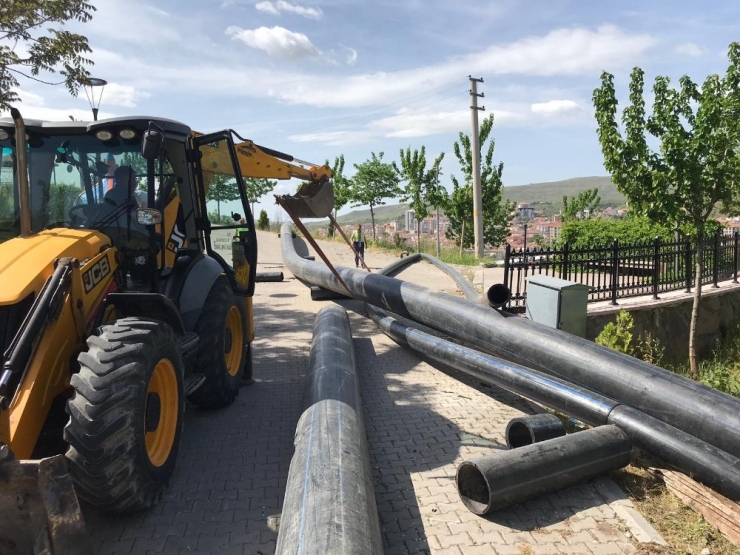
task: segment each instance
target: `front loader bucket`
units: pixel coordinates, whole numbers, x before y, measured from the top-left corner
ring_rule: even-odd
[[[276,195],[277,202],[286,209],[287,212],[297,218],[324,218],[330,215],[334,207],[334,199],[333,184],[329,181],[317,182],[304,183],[295,195]]]
[[[62,455],[31,461],[16,461],[7,446],[0,445],[0,553],[12,553],[22,555],[90,555],[92,551],[86,532],[84,521],[72,482]]]

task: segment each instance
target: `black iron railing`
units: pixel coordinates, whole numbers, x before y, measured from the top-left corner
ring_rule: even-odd
[[[536,274],[546,275],[584,284],[589,286],[589,302],[608,300],[617,305],[617,299],[649,295],[658,300],[660,293],[684,289],[689,293],[694,283],[696,256],[696,245],[688,240],[670,241],[666,242],[656,239],[649,242],[625,245],[616,240],[608,247],[592,249],[571,249],[567,243],[560,249],[538,248],[516,249],[507,244],[504,261],[504,283],[510,288],[512,295],[506,309],[513,312],[525,312],[527,278]],[[740,235],[736,232],[729,236],[718,233],[704,242],[702,283],[717,287],[718,282],[732,279],[737,284],[740,249]]]

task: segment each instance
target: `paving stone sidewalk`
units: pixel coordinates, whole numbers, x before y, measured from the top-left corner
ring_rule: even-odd
[[[532,405],[520,398],[437,364],[433,366],[386,338],[364,315],[364,306],[354,301],[341,301],[351,317],[374,483],[385,554],[503,554],[578,553],[598,555],[634,553],[636,547],[625,534],[631,525],[616,512],[614,486],[609,479],[601,479],[531,501],[484,518],[471,514],[460,502],[453,479],[459,462],[505,448],[504,432],[509,419],[533,411]],[[261,237],[261,271],[285,271],[285,282],[258,284],[254,301],[257,338],[254,345],[255,383],[242,389],[234,405],[217,411],[188,408],[178,464],[172,488],[162,503],[148,512],[127,516],[106,516],[86,506],[85,515],[97,554],[273,554],[293,444],[293,434],[299,418],[314,315],[326,302],[311,302],[308,289],[282,268],[278,246]],[[447,279],[442,273],[429,275],[435,282]]]

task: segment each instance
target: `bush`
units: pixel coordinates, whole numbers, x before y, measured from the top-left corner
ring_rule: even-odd
[[[266,210],[261,210],[256,226],[260,230],[270,230],[270,222]]]
[[[609,322],[604,328],[600,334],[596,337],[595,342],[598,344],[629,355],[633,355],[634,349],[632,345],[634,321],[630,313],[622,310],[617,314],[615,322]]]

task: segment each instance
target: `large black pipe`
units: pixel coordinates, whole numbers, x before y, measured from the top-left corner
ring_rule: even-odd
[[[678,429],[629,406],[621,405],[617,401],[561,379],[452,343],[405,325],[391,316],[372,306],[367,306],[369,315],[381,330],[397,342],[413,349],[427,357],[462,371],[486,383],[503,388],[594,426],[613,424],[621,428],[632,440],[634,445],[652,454],[733,500],[740,500],[740,459]]]
[[[349,319],[342,308],[332,305],[322,309],[316,317],[310,355],[310,368],[304,400],[304,410],[297,425],[295,437],[295,452],[290,465],[276,549],[277,554],[325,555],[329,553],[345,553],[374,555],[383,552],[362,412]]]
[[[629,464],[631,457],[631,443],[628,436],[615,426],[602,426],[592,429],[463,462],[458,468],[456,478],[459,494],[466,507],[476,514],[482,515],[541,495],[555,491],[621,468]]]
[[[740,400],[652,365],[586,340],[523,318],[506,318],[487,308],[456,297],[384,276],[338,267],[339,274],[357,299],[446,333],[462,341],[512,361],[558,376],[624,402],[736,456],[740,456]],[[291,241],[282,240],[283,260],[293,274],[304,280],[338,292],[344,288],[328,269],[319,264],[307,262],[296,255]],[[290,230],[289,224],[284,224],[283,230]]]

